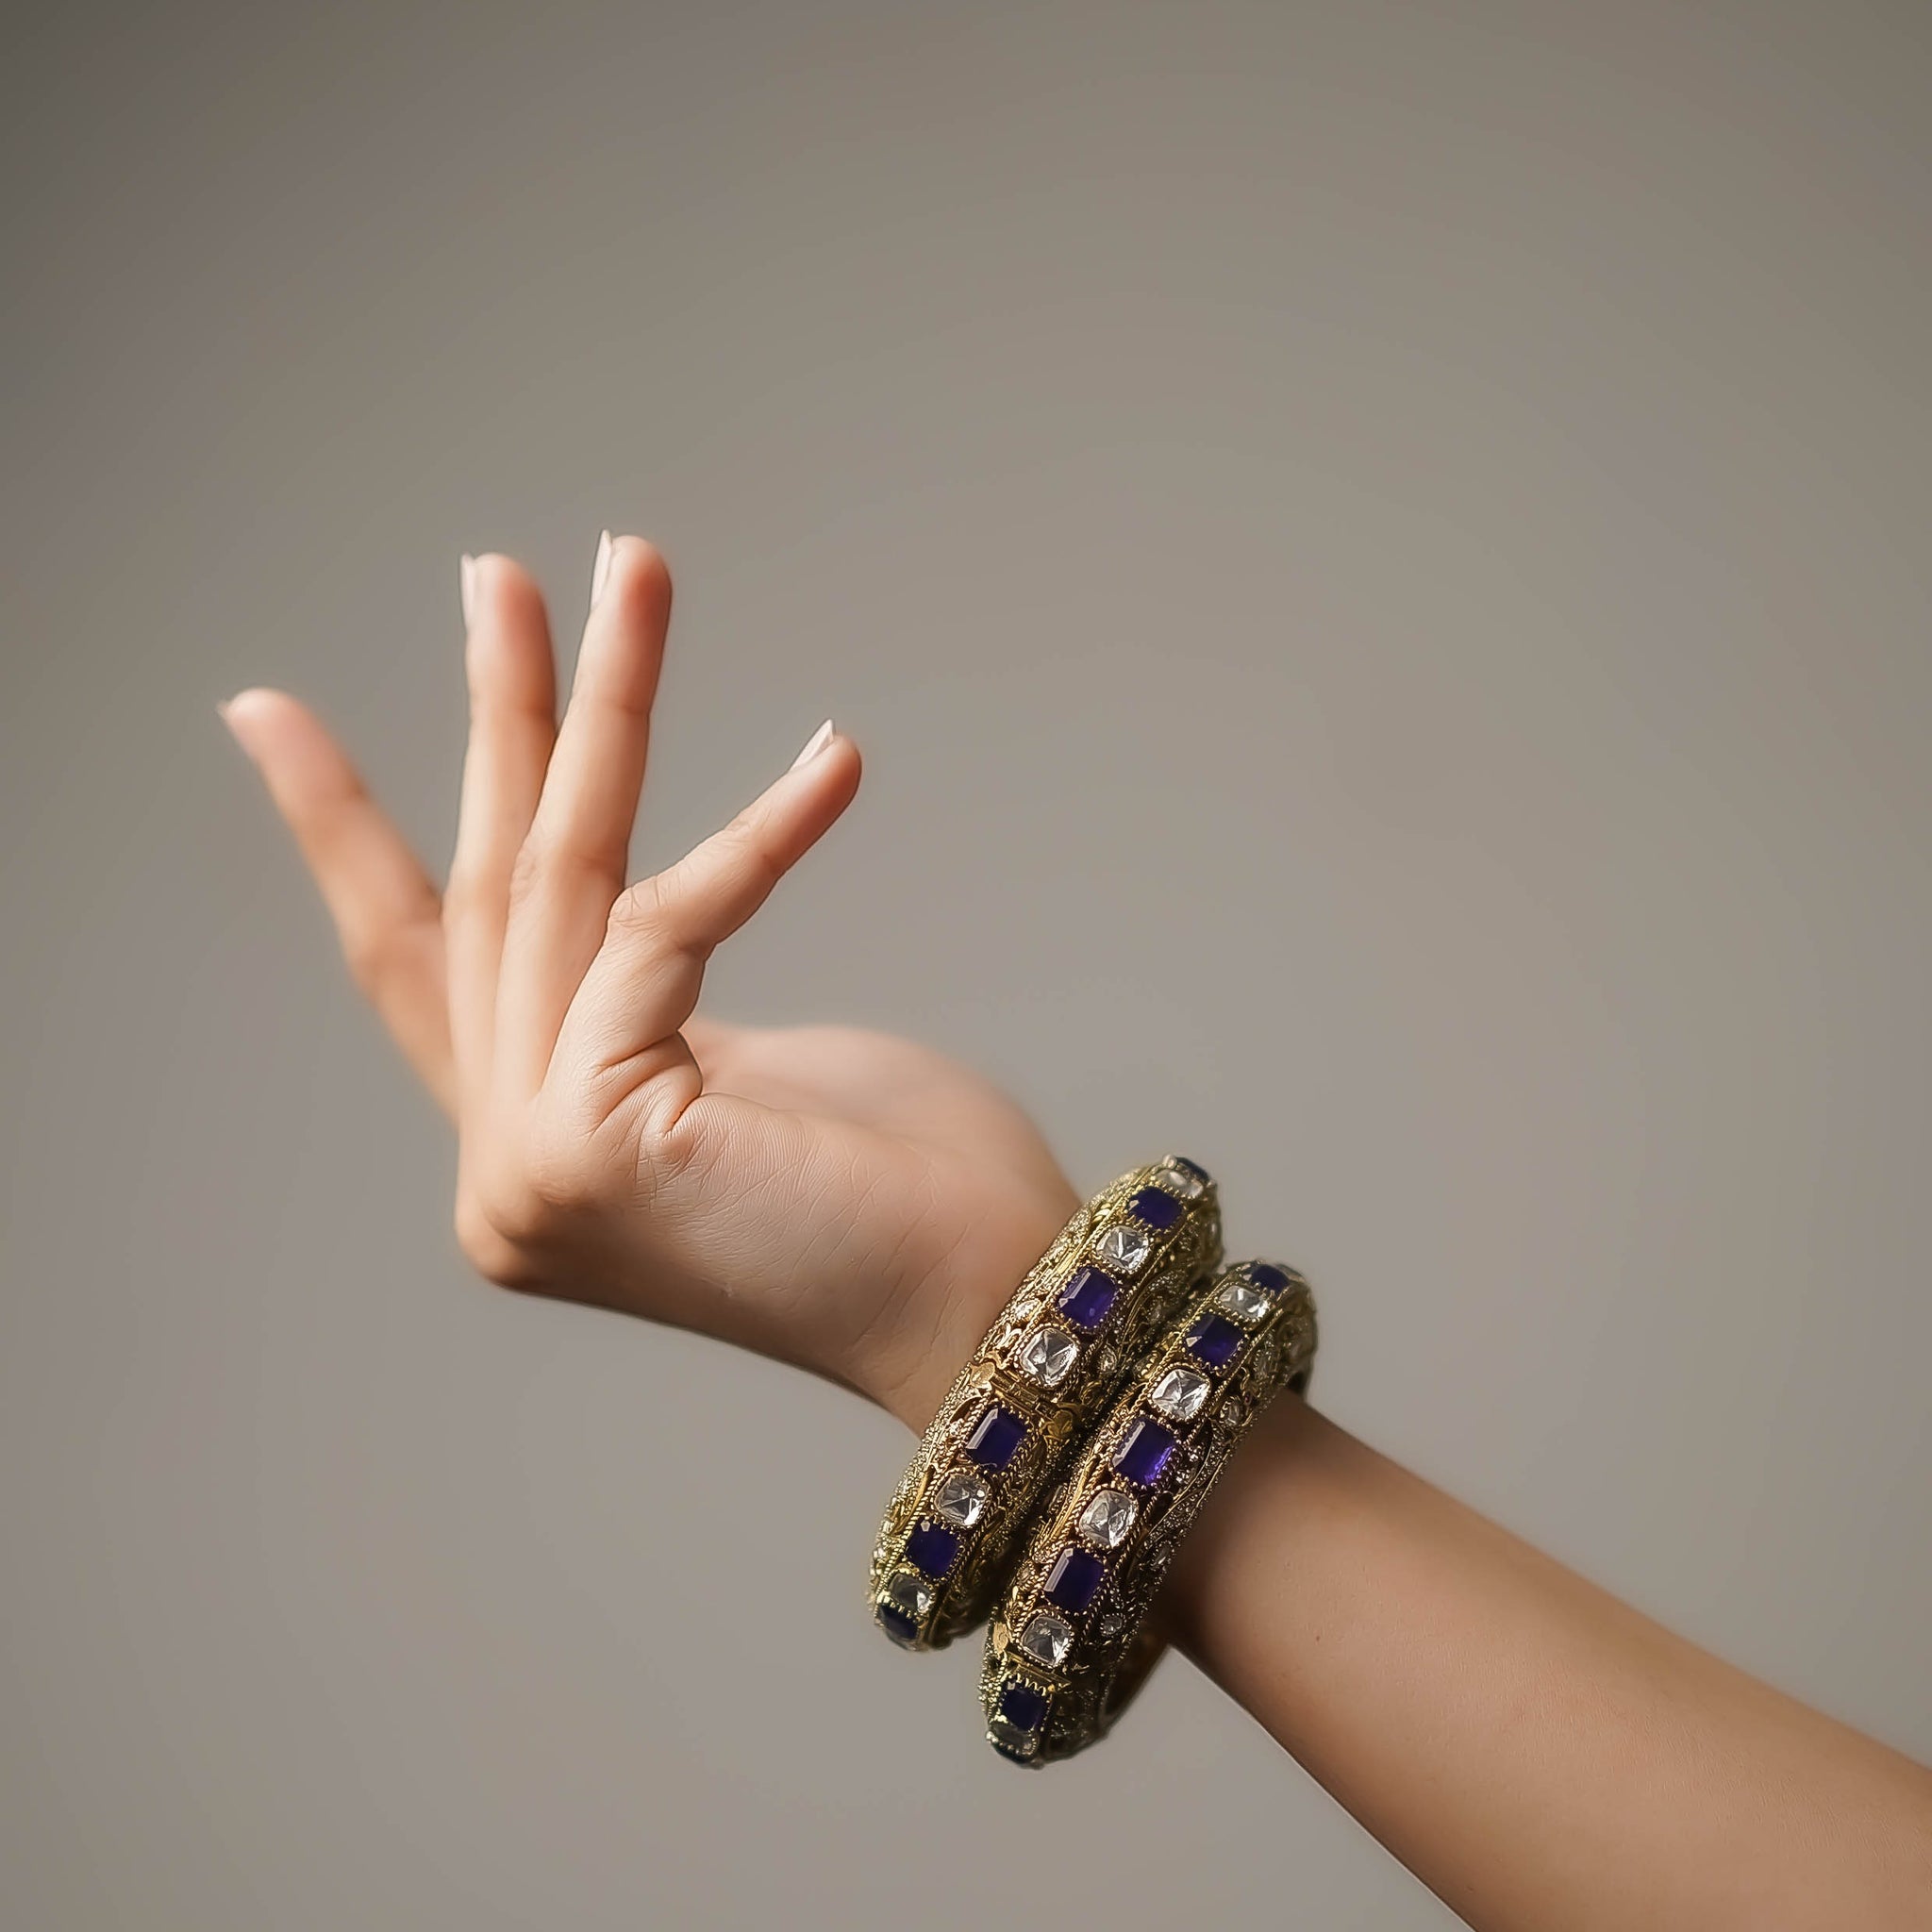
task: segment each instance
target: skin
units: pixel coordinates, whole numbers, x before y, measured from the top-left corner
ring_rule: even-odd
[[[672,596],[663,559],[641,539],[606,539],[563,720],[543,600],[527,574],[504,556],[463,560],[471,726],[455,856],[440,893],[319,720],[286,693],[249,690],[222,708],[292,831],[331,911],[352,974],[458,1132],[457,1240],[480,1274],[497,1284],[702,1329],[839,1381],[921,1430],[1005,1299],[1076,1204],[1071,1184],[1027,1117],[977,1075],[916,1044],[852,1028],[740,1028],[696,1012],[706,961],[850,805],[861,776],[857,746],[829,728],[737,819],[661,874],[625,884]],[[1610,1927],[1884,1928],[1932,1925],[1932,1774],[1685,1643],[1287,1398],[1237,1456],[1186,1543],[1162,1604],[1175,1639],[1401,1860],[1482,1932]]]

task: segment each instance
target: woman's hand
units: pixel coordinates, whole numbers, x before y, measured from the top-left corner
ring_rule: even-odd
[[[566,715],[556,724],[554,661],[542,599],[530,576],[506,557],[463,561],[471,727],[451,879],[441,896],[323,725],[291,696],[250,690],[224,708],[230,728],[259,768],[327,902],[355,978],[459,1133],[457,1238],[491,1281],[696,1327],[845,1382],[922,1428],[995,1311],[1075,1204],[1070,1185],[1020,1109],[970,1072],[911,1043],[856,1030],[738,1028],[695,1015],[706,961],[846,808],[860,780],[858,748],[824,726],[797,763],[725,827],[661,874],[625,886],[672,592],[663,560],[643,541],[605,538]]]

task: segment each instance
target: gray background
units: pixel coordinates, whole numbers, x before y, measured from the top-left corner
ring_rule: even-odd
[[[473,1286],[448,1237],[449,1140],[348,991],[307,885],[211,705],[245,681],[283,682],[320,702],[440,864],[460,753],[457,552],[497,545],[531,560],[574,632],[600,525],[657,536],[681,586],[641,866],[726,816],[832,710],[871,759],[855,812],[716,967],[719,1011],[862,1019],[941,1041],[1025,1095],[1083,1185],[1174,1143],[1223,1174],[1235,1244],[1299,1257],[1324,1288],[1323,1402],[1338,1418],[1700,1641],[1911,1752],[1929,1753],[1932,769],[1929,17],[1923,6],[1137,8],[711,5],[104,8],[9,20],[4,109],[4,1010],[0,1905],[19,1927],[936,1926],[1209,1922],[1414,1928],[1449,1918],[1227,1702],[1175,1663],[1107,1750],[1040,1778],[1012,1774],[976,1740],[968,1651],[919,1667],[865,1628],[858,1598],[873,1524],[908,1443],[845,1395],[700,1341]]]

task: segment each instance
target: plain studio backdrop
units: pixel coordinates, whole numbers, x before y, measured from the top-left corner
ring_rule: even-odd
[[[680,588],[637,864],[650,869],[735,810],[832,712],[869,758],[858,806],[714,967],[719,1013],[868,1022],[939,1042],[1024,1095],[1083,1187],[1174,1146],[1224,1178],[1232,1247],[1301,1261],[1323,1295],[1319,1402],[1346,1424],[1696,1640],[1915,1755],[1932,1754],[1932,20],[1922,6],[869,6],[113,7],[11,16],[5,80],[4,732],[0,1918],[19,1928],[953,1927],[1205,1923],[1421,1929],[1450,1917],[1228,1701],[1175,1660],[1103,1750],[1021,1774],[980,1741],[971,1645],[919,1662],[880,1642],[860,1603],[871,1533],[910,1439],[843,1393],[700,1340],[476,1285],[450,1237],[451,1140],[348,988],[308,881],[212,707],[245,682],[286,683],[321,706],[438,869],[447,853],[462,736],[457,555],[499,546],[531,561],[573,641],[602,525],[658,539]]]

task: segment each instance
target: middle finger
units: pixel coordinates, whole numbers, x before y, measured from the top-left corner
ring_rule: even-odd
[[[670,575],[655,548],[639,539],[625,536],[601,549],[590,611],[569,702],[530,829],[518,860],[498,991],[494,1079],[498,1094],[525,1099],[541,1085],[565,1012],[603,939],[611,907],[625,883],[630,837],[646,764],[651,708],[658,679],[671,600]]]

